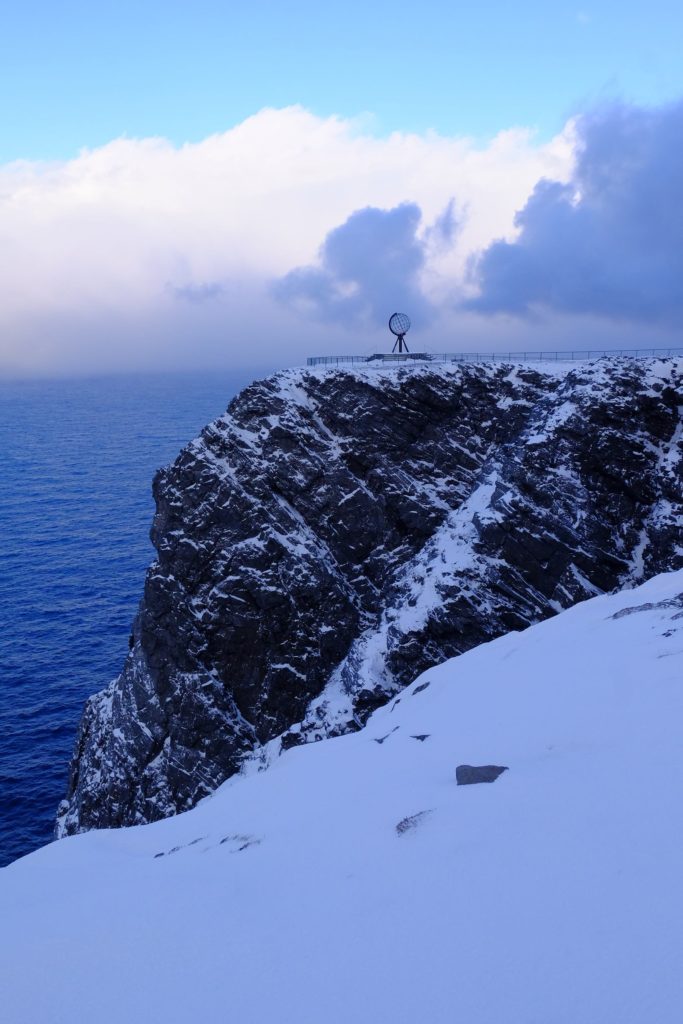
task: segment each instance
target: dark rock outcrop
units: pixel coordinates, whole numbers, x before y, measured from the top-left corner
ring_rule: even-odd
[[[408,367],[397,370],[289,371],[250,386],[153,481],[157,510],[151,534],[158,554],[150,570],[122,676],[88,701],[80,727],[66,799],[60,808],[59,833],[152,820],[188,808],[240,768],[246,757],[263,761],[282,748],[357,728],[375,708],[428,667],[507,631],[520,629],[575,602],[683,564],[681,454],[682,362],[667,359],[598,361],[562,372],[544,373],[529,366]]]
[[[458,785],[467,785],[483,783],[492,783],[504,772],[508,770],[507,766],[484,765],[482,766],[460,765],[456,769],[456,781]]]

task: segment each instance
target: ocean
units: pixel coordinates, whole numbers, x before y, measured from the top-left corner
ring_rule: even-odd
[[[131,623],[141,596],[145,570],[155,555],[148,535],[154,509],[150,486],[155,470],[173,460],[180,448],[211,420],[224,411],[231,397],[254,377],[247,373],[123,377],[60,381],[0,382],[0,867],[51,840],[56,808],[65,791],[74,737],[85,699],[118,675],[126,656]]]

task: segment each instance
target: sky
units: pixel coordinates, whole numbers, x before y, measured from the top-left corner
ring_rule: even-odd
[[[680,201],[683,8],[671,2],[554,4],[525,0],[517,4],[308,2],[231,4],[124,1],[114,6],[73,2],[7,6],[0,40],[0,375],[64,374],[299,362],[308,354],[386,348],[386,321],[395,308],[411,313],[420,347],[442,350],[679,344],[682,315],[674,284],[682,268]]]

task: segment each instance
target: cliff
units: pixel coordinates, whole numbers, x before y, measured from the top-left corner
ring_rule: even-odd
[[[555,372],[495,365],[352,370],[289,371],[250,386],[153,481],[157,509],[151,534],[158,556],[150,568],[122,675],[87,704],[78,733],[67,797],[59,809],[58,834],[153,820],[190,807],[251,759],[258,765],[291,745],[360,728],[371,712],[428,667],[511,630],[519,630],[585,598],[682,566],[682,361],[603,360]]]

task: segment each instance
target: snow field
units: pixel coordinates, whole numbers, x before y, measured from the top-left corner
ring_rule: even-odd
[[[431,1024],[679,1024],[683,1002],[683,923],[680,864],[683,775],[683,571],[656,578],[634,590],[585,602],[521,633],[510,634],[428,671],[372,718],[362,732],[289,750],[265,772],[233,778],[191,812],[143,827],[86,833],[53,844],[0,871],[0,985],[3,1019],[13,1024],[221,1021],[327,1024],[425,1021]],[[494,784],[457,787],[454,768],[460,763],[509,766]]]

